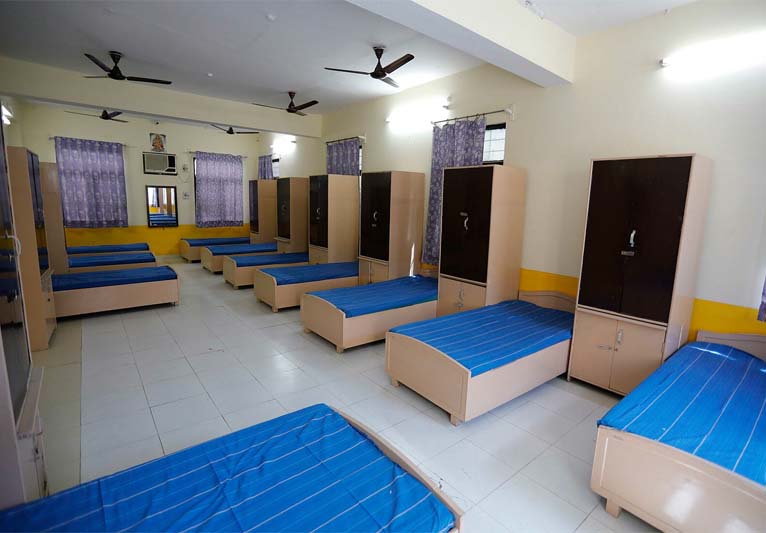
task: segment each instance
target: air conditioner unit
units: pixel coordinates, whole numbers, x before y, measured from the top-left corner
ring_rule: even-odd
[[[176,155],[172,154],[152,152],[143,152],[143,168],[145,174],[177,175],[176,162]]]

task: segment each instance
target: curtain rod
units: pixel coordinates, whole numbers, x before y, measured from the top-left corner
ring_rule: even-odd
[[[191,151],[193,150],[188,150],[183,153],[192,154],[193,154],[197,152],[206,152],[203,150],[197,150]],[[233,155],[243,158],[241,159],[246,159],[249,157],[245,155],[233,154],[222,154],[225,155]],[[219,152],[215,152],[213,153],[217,153]]]
[[[362,135],[357,135],[359,136],[355,136],[334,140],[330,141],[326,141],[325,145],[326,144],[330,144],[349,140],[358,139],[363,142],[366,142],[366,136]]]
[[[129,145],[127,145],[118,141],[102,141],[104,142],[108,142],[117,144],[121,144],[124,148],[138,148],[140,147]],[[48,137],[48,140],[52,141],[55,140],[56,136],[52,137]]]
[[[481,117],[492,114],[507,112],[507,109],[502,109],[498,110],[492,111],[457,117],[436,121],[431,122],[433,125],[447,122],[460,120],[470,118],[477,117]]]

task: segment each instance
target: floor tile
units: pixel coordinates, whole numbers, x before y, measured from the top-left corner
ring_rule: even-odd
[[[253,378],[248,382],[235,385],[224,384],[218,387],[211,388],[207,389],[210,396],[217,407],[220,413],[224,414],[241,410],[246,408],[255,406],[269,400],[273,399],[274,395]]]
[[[547,409],[576,422],[580,422],[597,408],[598,404],[546,383],[535,389],[528,394],[530,400]]]
[[[472,434],[467,438],[473,443],[500,460],[510,467],[514,472],[525,466],[550,446],[547,442],[499,418],[496,423],[486,429]]]
[[[224,418],[232,431],[239,430],[282,415],[287,412],[283,406],[276,400],[270,400],[254,406],[225,414]]]
[[[587,514],[590,513],[599,502],[599,496],[590,490],[591,465],[559,449],[552,447],[536,458],[523,469],[521,473]]]
[[[113,392],[91,397],[84,398],[81,408],[82,423],[85,424],[108,418],[113,418],[134,413],[138,411],[145,410],[148,406],[144,388],[140,386],[124,389],[120,389]]]
[[[196,373],[197,376],[206,389],[219,388],[223,386],[235,386],[253,382],[254,378],[250,372],[244,366],[237,364],[238,365],[224,366]]]
[[[230,433],[230,429],[222,417],[218,417],[178,429],[164,433],[159,434],[162,445],[165,455],[218,437]]]
[[[657,531],[656,529],[628,512],[623,510],[617,519],[613,517],[605,510],[605,502],[603,497],[590,515],[595,520],[616,532],[623,533],[645,533]]]
[[[86,401],[92,398],[113,393],[119,390],[123,390],[141,386],[141,380],[135,364],[119,366],[118,367],[96,373],[88,376],[84,376],[83,383],[83,396]]]
[[[202,372],[210,370],[216,370],[226,366],[232,366],[239,367],[241,366],[238,360],[231,354],[225,351],[214,351],[196,355],[187,356],[188,360],[195,372]]]
[[[463,533],[507,533],[508,530],[479,507],[474,507],[463,515],[460,532]]]
[[[88,454],[83,457],[82,470],[82,481],[84,482],[117,472],[162,456],[163,452],[159,438],[156,434],[147,438],[129,443],[122,446],[105,450],[100,453]]]
[[[284,395],[304,390],[318,386],[319,383],[301,369],[294,369],[277,374],[274,374],[267,377],[259,379],[266,388],[276,396]]]
[[[150,408],[159,433],[165,433],[177,429],[185,427],[220,416],[220,413],[210,398],[207,394],[200,395],[164,404]]]
[[[185,356],[173,338],[169,336],[163,336],[161,341],[157,341],[157,344],[146,346],[137,347],[133,346],[133,354],[137,363],[156,362],[156,361],[176,359]]]
[[[590,464],[593,462],[595,451],[595,446],[597,431],[597,420],[603,415],[598,411],[587,417],[568,432],[556,442],[555,446],[559,449],[563,450],[576,457]]]
[[[418,414],[419,411],[410,405],[389,393],[384,391],[359,402],[352,404],[351,407],[354,413],[361,417],[361,421],[367,424],[375,431],[382,431],[390,427]]]
[[[195,373],[186,358],[178,358],[180,359],[163,360],[159,361],[142,363],[138,364],[138,368],[142,381],[145,385],[165,380],[181,377]]]
[[[572,428],[576,424],[573,421],[546,409],[532,402],[529,402],[512,411],[506,416],[503,419],[521,428],[550,443],[554,443]]]
[[[383,392],[383,389],[370,380],[363,376],[359,375],[354,375],[337,380],[331,381],[322,386],[340,399],[344,404],[352,404]]]
[[[195,374],[180,377],[148,384],[144,387],[149,406],[153,407],[204,394],[206,391]]]
[[[525,533],[533,531],[558,532],[573,532],[588,515],[551,493],[520,473],[504,484],[478,506],[512,532]]]
[[[380,434],[417,463],[423,462],[455,444],[465,437],[458,432],[451,430],[440,425],[436,421],[424,414],[420,413],[385,430]]]
[[[308,389],[284,395],[278,396],[277,400],[284,408],[288,412],[295,411],[313,405],[323,403],[335,408],[342,408],[344,407],[341,401],[329,391],[320,387]]]
[[[116,448],[130,443],[145,439],[157,433],[152,415],[147,408],[130,414],[112,417],[87,424],[82,426],[82,455],[86,456],[100,453],[112,448]]]

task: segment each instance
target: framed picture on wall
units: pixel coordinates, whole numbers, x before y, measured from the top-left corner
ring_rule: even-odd
[[[166,152],[166,137],[164,134],[154,133],[150,133],[150,140],[151,150],[154,152]]]

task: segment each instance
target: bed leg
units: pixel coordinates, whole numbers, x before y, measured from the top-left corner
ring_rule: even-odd
[[[391,378],[391,385],[394,387],[399,387],[400,383],[397,379],[393,378]]]
[[[344,348],[338,345],[336,345],[336,351],[338,354],[342,354],[344,352]]]
[[[311,330],[309,328],[305,328],[304,326],[303,331],[303,332],[307,334],[310,333],[311,333]]]
[[[279,310],[279,308],[275,306],[272,306],[272,311],[273,313],[277,313]]]
[[[616,518],[619,517],[621,510],[620,506],[612,500],[606,500],[606,511],[612,516]]]
[[[458,426],[461,422],[459,418],[456,415],[450,414],[450,423],[454,426]]]

